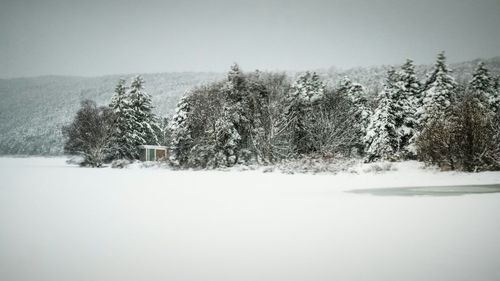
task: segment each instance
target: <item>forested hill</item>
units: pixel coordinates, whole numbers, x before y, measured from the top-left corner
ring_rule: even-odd
[[[381,65],[383,66],[363,67],[354,68],[344,71],[333,68],[323,72],[322,75],[330,84],[338,82],[343,76],[348,76],[353,81],[362,84],[370,95],[374,95],[382,90],[384,80],[387,76],[387,71],[392,67],[397,67],[400,65]],[[492,74],[496,76],[500,75],[500,56],[488,59],[480,60],[479,59],[456,63],[449,63],[452,70],[451,74],[460,85],[469,82],[475,69],[480,61],[483,61]],[[416,73],[421,81],[425,81],[427,75],[431,70],[434,64],[422,65],[416,64]]]
[[[81,101],[85,99],[95,100],[99,104],[108,104],[117,81],[121,78],[131,78],[134,74],[129,75],[116,75],[97,77],[90,77],[47,76],[30,78],[0,79],[0,155],[12,154],[31,155],[54,155],[61,154],[63,141],[60,127],[70,122],[78,108]],[[179,99],[186,90],[195,86],[222,78],[226,75],[222,73],[198,73],[186,72],[177,73],[144,74],[145,90],[152,95],[156,113],[162,116],[168,116],[172,114]],[[344,71],[332,69],[318,71],[328,84],[333,86],[344,76],[348,76],[354,81],[363,84],[372,98],[381,88],[389,66],[378,66],[365,68],[356,68]],[[460,82],[468,81],[478,62],[478,60],[452,64],[453,76]],[[492,59],[485,60],[486,65],[494,75],[500,75],[500,56]],[[433,65],[421,65],[416,68],[422,80]],[[245,69],[243,64],[243,70],[252,71]]]
[[[79,107],[82,100],[91,99],[102,105],[109,103],[116,84],[120,78],[130,79],[135,74],[85,78],[81,77],[49,76],[30,78],[0,79],[0,154],[47,155],[54,155],[61,154],[63,143],[61,127],[69,123]],[[216,80],[222,78],[224,74],[210,73],[162,73],[158,74],[143,74],[146,83],[145,90],[152,95],[156,113],[163,115],[171,115],[181,95],[188,89],[196,85]]]

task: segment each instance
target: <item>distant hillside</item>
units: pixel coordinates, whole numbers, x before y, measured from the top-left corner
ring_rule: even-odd
[[[102,105],[109,103],[116,83],[121,78],[129,78],[134,75],[118,75],[88,78],[77,77],[49,76],[30,78],[0,79],[0,154],[49,155],[62,154],[62,141],[61,127],[71,121],[82,100],[91,99]],[[224,74],[210,73],[162,73],[160,74],[144,74],[146,91],[152,95],[156,113],[162,116],[171,115],[181,95],[188,89],[194,86],[222,78]]]
[[[0,155],[12,154],[33,155],[54,155],[61,154],[63,141],[61,131],[62,126],[69,123],[77,110],[81,100],[91,99],[100,104],[107,104],[111,98],[114,87],[120,78],[130,78],[134,74],[85,78],[87,77],[47,76],[30,78],[0,79]],[[152,95],[156,113],[162,116],[168,116],[172,114],[179,99],[186,90],[195,86],[224,78],[224,73],[187,73],[170,73],[148,74],[143,75],[146,82],[145,90]],[[369,95],[373,98],[381,89],[388,66],[376,66],[378,67],[356,68],[343,71],[333,69],[317,71],[331,85],[336,85],[342,76],[347,76],[366,87]],[[468,81],[479,60],[451,64],[453,74],[459,82]],[[488,68],[496,75],[500,75],[500,57],[485,60]],[[430,70],[432,65],[419,65],[418,74],[422,79]],[[288,73],[291,77],[296,74]]]
[[[367,90],[369,95],[374,95],[382,89],[387,70],[392,66],[388,65],[382,65],[384,66],[379,66],[359,68],[355,68],[344,71],[339,71],[334,68],[323,72],[322,74],[325,79],[334,85],[343,77],[347,76],[352,80],[363,85]],[[470,81],[473,72],[480,60],[476,58],[476,60],[450,64],[450,68],[452,69],[452,74],[458,82],[462,84]],[[497,76],[500,75],[500,57],[496,57],[494,58],[482,60],[493,75]],[[417,75],[421,81],[424,81],[433,68],[432,64],[427,65],[416,65]],[[394,67],[399,67],[399,65],[394,65]]]

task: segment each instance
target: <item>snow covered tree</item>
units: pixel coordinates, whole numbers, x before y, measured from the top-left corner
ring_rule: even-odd
[[[236,128],[230,115],[230,111],[227,108],[223,110],[222,115],[217,120],[215,124],[215,153],[214,158],[209,165],[215,167],[228,167],[232,166],[237,163],[238,159],[238,154],[239,144],[241,137]]]
[[[365,162],[371,162],[381,160],[392,160],[397,152],[399,144],[399,139],[396,124],[396,112],[393,97],[397,90],[396,85],[396,74],[394,69],[389,69],[383,91],[380,93],[378,105],[374,113],[370,119],[370,121],[365,138],[366,148],[366,155]]]
[[[112,151],[112,158],[117,159],[127,158],[132,159],[131,151],[137,150],[133,141],[132,131],[133,123],[135,122],[129,99],[127,93],[127,88],[125,85],[125,80],[120,79],[115,89],[115,92],[111,100],[110,106],[115,116],[114,123],[114,127]]]
[[[222,92],[225,98],[226,102],[225,108],[220,116],[221,120],[216,127],[216,130],[221,129],[225,132],[214,132],[218,137],[227,136],[221,139],[227,140],[232,139],[230,145],[217,145],[217,149],[228,149],[228,151],[218,152],[221,155],[225,155],[231,158],[224,164],[230,166],[240,162],[244,162],[248,160],[250,141],[249,136],[251,130],[247,103],[248,101],[247,97],[248,93],[246,87],[246,82],[245,77],[239,66],[235,63],[231,67],[227,75],[227,79],[222,88]],[[237,133],[238,137],[230,138],[234,133]]]
[[[283,74],[270,74],[257,71],[252,73],[242,73],[238,66],[233,66],[225,80],[194,88],[189,96],[190,113],[188,118],[191,142],[186,166],[200,168],[211,168],[224,167],[256,161],[260,163],[270,163],[287,155],[289,144],[286,133],[286,126],[280,122],[284,111],[283,100],[289,88],[288,78]]]
[[[314,122],[310,124],[309,129],[310,141],[314,151],[313,157],[322,157],[322,160],[327,160],[339,156],[348,157],[353,155],[357,156],[363,153],[364,145],[363,141],[364,133],[364,127],[360,120],[360,112],[359,107],[355,106],[352,101],[345,93],[332,89],[326,89],[325,96],[319,105],[314,107],[308,114]]]
[[[439,167],[444,170],[454,170],[456,165],[456,160],[454,156],[456,153],[456,145],[454,145],[455,132],[452,124],[449,119],[443,119],[437,119],[429,120],[429,122],[426,126],[425,130],[418,135],[416,141],[416,146],[418,159],[428,164],[440,166]]]
[[[425,89],[422,99],[422,107],[419,111],[419,124],[423,129],[430,120],[438,119],[447,114],[453,101],[455,91],[457,87],[457,84],[454,79],[450,74],[451,72],[446,64],[446,58],[443,52],[439,54],[432,73],[427,81],[426,80]]]
[[[338,89],[339,94],[344,95],[350,102],[354,110],[353,114],[354,120],[356,120],[355,126],[358,136],[359,141],[357,147],[360,152],[364,152],[364,143],[363,139],[366,134],[367,129],[370,122],[370,118],[372,114],[372,110],[367,106],[367,95],[362,85],[357,83],[353,83],[348,77],[344,77],[340,82],[340,85]]]
[[[160,145],[167,146],[171,143],[171,134],[170,125],[172,118],[165,116],[159,119],[160,132],[161,132],[158,137],[158,138]]]
[[[497,95],[500,90],[500,75],[499,75],[493,78],[493,85],[494,89],[497,91]]]
[[[494,98],[493,102],[495,105],[496,112],[500,112],[500,75],[498,76],[496,76],[493,80],[493,88],[495,92],[494,93]]]
[[[81,108],[78,111],[73,121],[70,125],[63,127],[63,134],[66,138],[64,149],[65,153],[83,156],[84,161],[81,165],[88,165],[94,167],[101,167],[108,155],[110,149],[113,132],[113,111],[108,107],[98,107],[95,102],[88,100],[82,102]]]
[[[241,101],[242,97],[241,93],[244,89],[245,85],[245,79],[244,75],[239,66],[237,63],[233,63],[231,66],[229,71],[227,75],[227,85],[229,89],[230,93],[230,98],[234,101]]]
[[[401,66],[401,71],[398,72],[396,85],[396,91],[393,97],[395,105],[397,109],[396,116],[396,128],[399,139],[399,144],[398,151],[406,158],[415,158],[416,152],[414,143],[418,131],[417,110],[420,106],[420,98],[421,88],[420,83],[415,74],[415,67],[411,59],[407,59],[405,63]]]
[[[499,121],[500,115],[493,116],[488,108],[483,105],[481,101],[477,97],[477,93],[470,92],[470,89],[458,95],[458,100],[453,107],[450,115],[440,119],[431,120],[417,140],[418,157],[425,162],[435,165],[447,170],[459,170],[472,172],[486,170],[493,170],[500,169],[500,145]]]
[[[144,91],[144,79],[140,76],[133,77],[133,79],[128,92],[128,96],[130,100],[130,104],[135,121],[135,125],[132,129],[136,140],[136,145],[148,144],[159,145],[158,136],[161,130],[157,118],[152,111],[153,108],[151,96]]]
[[[130,125],[130,108],[126,94],[127,89],[125,85],[125,80],[121,78],[115,88],[115,92],[111,100],[110,106],[113,111],[115,115],[114,126],[115,128],[113,134],[113,142],[111,150],[111,157],[114,159],[126,158],[128,155],[128,151],[132,150],[126,140],[128,139],[126,135],[129,131]]]
[[[325,92],[325,86],[321,80],[318,74],[309,72],[307,72],[299,77],[292,86],[290,95],[304,105],[312,105],[322,100],[324,96]]]
[[[482,93],[487,96],[494,90],[494,83],[493,79],[490,75],[488,70],[485,66],[483,62],[479,62],[472,76],[472,80],[470,82],[470,86],[472,90],[481,92]]]
[[[268,136],[270,129],[268,121],[270,109],[270,102],[271,90],[267,88],[263,77],[265,77],[264,73],[257,71],[246,75],[246,87],[247,95],[245,95],[244,106],[244,110],[248,121],[247,126],[248,132],[247,143],[247,147],[250,154],[246,154],[247,162],[251,159],[259,163],[270,161],[269,147],[265,148],[268,143]]]
[[[182,97],[177,106],[175,115],[173,117],[170,126],[171,137],[170,154],[169,159],[174,166],[181,167],[186,165],[188,161],[189,154],[193,141],[191,134],[191,129],[190,124],[189,115],[191,111],[191,107],[188,93]]]
[[[455,133],[455,144],[456,148],[453,156],[456,158],[456,168],[466,171],[472,172],[484,170],[492,170],[500,168],[500,156],[498,153],[498,143],[495,142],[495,134],[494,113],[477,98],[477,92],[472,92],[468,91],[463,97],[457,105],[455,109],[452,126]]]
[[[190,142],[187,146],[187,167],[200,168],[217,168],[216,163],[214,162],[216,150],[217,136],[216,127],[217,121],[220,117],[225,104],[224,94],[221,92],[224,82],[218,82],[200,86],[190,90],[189,97],[189,113],[187,117]]]
[[[244,118],[242,123],[238,126],[244,130],[238,130],[241,137],[241,149],[239,155],[239,162],[247,162],[270,163],[282,158],[289,152],[289,142],[287,142],[286,125],[282,117],[285,108],[283,105],[284,98],[290,87],[289,82],[285,74],[266,73],[257,70],[251,73],[245,73],[243,87],[243,93],[241,103],[241,113]]]
[[[424,91],[428,90],[437,79],[438,75],[438,73],[443,72],[447,74],[451,71],[450,70],[447,65],[446,62],[446,56],[444,51],[441,52],[437,54],[436,60],[430,74],[427,74],[427,78],[424,83],[423,88]]]
[[[152,111],[152,105],[151,98],[143,89],[144,82],[142,77],[138,76],[133,79],[130,87],[125,87],[123,79],[119,82],[115,89],[115,93],[111,101],[110,105],[117,117],[115,123],[114,143],[113,154],[114,158],[119,158],[134,159],[138,158],[138,146],[145,144],[159,144],[158,135],[162,135],[158,120]]]
[[[494,79],[490,75],[488,69],[485,67],[483,62],[480,62],[475,70],[473,74],[472,79],[469,84],[469,88],[472,93],[478,100],[481,104],[481,106],[485,107],[492,111],[492,113],[497,112],[499,104],[498,93],[497,89],[495,87],[495,83]]]
[[[300,155],[312,152],[316,149],[312,146],[310,128],[315,121],[311,117],[310,113],[315,105],[319,103],[324,97],[325,87],[317,74],[315,73],[306,72],[304,75],[299,76],[292,86],[287,99],[287,112],[285,118],[289,120],[289,124],[292,135],[292,144],[295,152]]]

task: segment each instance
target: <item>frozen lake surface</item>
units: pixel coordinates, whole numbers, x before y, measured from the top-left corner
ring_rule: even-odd
[[[358,189],[349,191],[349,192],[361,194],[369,194],[381,196],[455,196],[471,194],[498,193],[500,192],[500,184],[492,184],[488,185],[468,185],[446,186],[411,187],[383,188]]]
[[[22,280],[53,281],[86,280],[154,281],[159,280],[267,280],[271,281],[320,280],[379,281],[398,280],[412,281],[433,280],[500,280],[500,193],[471,194],[464,196],[376,196],[346,192],[350,190],[385,187],[500,184],[500,173],[461,174],[421,170],[418,163],[410,162],[397,164],[397,170],[383,173],[363,173],[364,166],[357,168],[357,172],[334,175],[289,175],[254,171],[242,172],[171,171],[163,169],[90,169],[66,165],[63,159],[25,158],[0,158],[0,280],[15,281]],[[428,187],[426,192],[436,192],[437,187]]]

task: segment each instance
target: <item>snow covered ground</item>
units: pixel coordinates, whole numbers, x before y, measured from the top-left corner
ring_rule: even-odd
[[[157,168],[105,169],[80,168],[68,165],[60,158],[0,158],[0,280],[65,280],[284,280],[288,281],[301,280],[500,280],[500,193],[440,197],[426,196],[378,196],[345,192],[353,189],[382,187],[500,183],[500,172],[469,174],[420,169],[420,163],[410,162],[395,164],[396,171],[373,173],[368,165],[355,166],[350,172],[334,175],[263,173],[259,171],[236,172],[204,171],[171,171]]]

